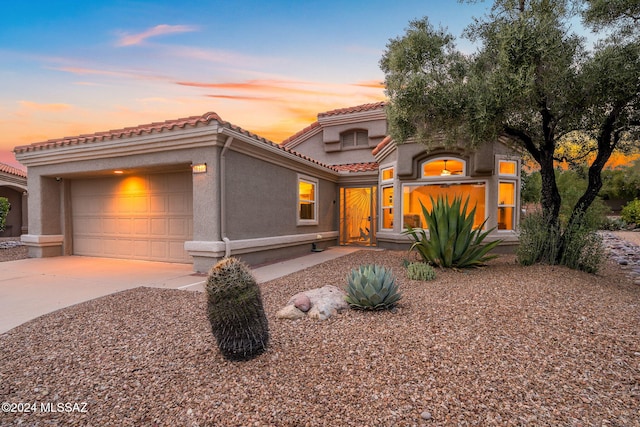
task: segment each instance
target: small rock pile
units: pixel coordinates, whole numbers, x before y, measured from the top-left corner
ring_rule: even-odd
[[[321,320],[325,320],[334,315],[350,307],[345,300],[346,293],[335,286],[328,285],[321,288],[314,289],[299,293],[290,298],[285,307],[277,312],[276,317],[282,319],[296,320],[305,317]]]
[[[619,238],[611,233],[605,232],[601,232],[602,241],[608,256],[625,270],[627,271],[627,275],[633,280],[635,284],[640,285],[640,247],[632,243]]]

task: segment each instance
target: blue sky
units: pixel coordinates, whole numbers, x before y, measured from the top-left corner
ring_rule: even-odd
[[[16,165],[11,150],[16,146],[57,138],[200,114],[214,110],[225,120],[278,142],[311,123],[319,112],[385,99],[381,84],[384,78],[378,64],[389,39],[402,35],[410,20],[426,16],[436,25],[442,24],[457,36],[474,16],[482,16],[491,4],[485,2],[471,5],[450,1],[274,1],[59,1],[7,1],[0,16],[0,162]]]

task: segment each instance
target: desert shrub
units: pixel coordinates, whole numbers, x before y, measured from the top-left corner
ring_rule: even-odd
[[[611,231],[624,230],[628,228],[627,222],[621,218],[617,217],[613,218],[607,216],[604,221],[600,225],[600,229],[605,230]]]
[[[520,224],[520,243],[516,253],[518,262],[523,265],[531,265],[537,263],[543,263],[553,265],[558,264],[590,273],[596,273],[604,256],[604,249],[601,238],[588,222],[578,220],[571,226],[566,227],[562,230],[548,223],[539,211],[526,216]],[[565,248],[560,255],[560,247]]]
[[[423,262],[414,262],[407,265],[407,275],[409,279],[414,280],[427,281],[436,279],[436,273],[434,268],[430,265]]]
[[[6,219],[11,207],[9,200],[5,197],[0,197],[0,232],[5,230],[6,224]]]
[[[348,285],[346,289],[347,295],[345,299],[351,308],[365,310],[383,310],[393,308],[401,298],[395,279],[391,270],[388,270],[383,266],[371,264],[362,266],[357,269],[353,269],[347,277]]]
[[[455,197],[450,205],[448,198],[439,197],[437,201],[431,200],[433,208],[430,213],[421,203],[422,211],[428,226],[429,238],[425,230],[408,227],[404,233],[410,236],[413,241],[410,251],[416,250],[425,262],[441,267],[452,268],[478,267],[497,256],[487,254],[502,241],[498,240],[485,244],[481,243],[493,229],[483,232],[482,229],[486,223],[486,219],[478,228],[473,229],[476,207],[467,213],[469,198],[468,196],[463,206],[461,197]]]
[[[207,304],[207,312],[211,327],[221,353],[226,359],[235,361],[252,359],[266,350],[269,338],[268,323],[263,306],[260,289],[250,271],[249,267],[235,258],[225,258],[219,262],[210,270],[206,284]]]
[[[634,199],[626,204],[622,209],[621,214],[621,219],[628,223],[640,224],[640,200]]]

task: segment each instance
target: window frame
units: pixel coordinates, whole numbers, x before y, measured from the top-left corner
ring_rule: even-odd
[[[520,189],[520,162],[511,157],[503,156],[496,156],[497,195],[496,212],[496,231],[500,233],[514,233],[518,226],[518,216]],[[512,208],[512,213],[511,218],[512,228],[499,228],[500,208]],[[509,184],[513,185],[513,199],[512,203],[501,203],[500,190],[501,184]],[[500,167],[502,163],[514,164],[514,173],[501,173]]]
[[[297,204],[296,205],[296,213],[297,225],[301,226],[304,225],[318,225],[318,196],[319,180],[309,176],[298,174],[297,178],[296,195]],[[314,199],[312,200],[301,199],[300,188],[301,183],[311,184],[313,187],[313,195]],[[301,206],[303,202],[310,202],[313,206],[313,219],[305,219],[301,218]]]
[[[349,129],[344,131],[340,133],[339,138],[340,136],[340,145],[342,150],[351,150],[369,148],[369,133],[367,129],[359,128]],[[357,144],[358,139],[357,136],[360,132],[365,134],[366,144],[362,145]],[[350,135],[348,134],[353,134],[354,136],[352,145],[345,145],[344,140],[345,135]]]
[[[462,158],[450,155],[448,156],[440,156],[427,159],[421,162],[419,167],[420,173],[420,179],[429,180],[448,180],[457,179],[461,178],[468,177],[467,172],[467,161]],[[425,175],[424,167],[429,163],[439,161],[454,161],[462,163],[462,172],[457,175]]]

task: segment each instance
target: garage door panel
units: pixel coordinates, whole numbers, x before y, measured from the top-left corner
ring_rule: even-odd
[[[184,242],[192,238],[193,223],[192,212],[192,194],[191,173],[180,173],[126,177],[116,177],[76,180],[71,183],[73,241],[75,254],[81,255],[114,257],[177,262],[191,262],[190,257],[184,249]]]

